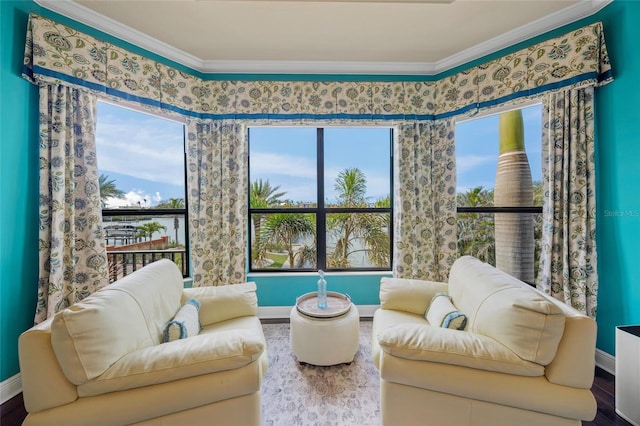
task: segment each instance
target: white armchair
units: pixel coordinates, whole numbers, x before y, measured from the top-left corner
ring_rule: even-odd
[[[474,258],[466,256],[457,260],[451,269],[448,283],[382,278],[380,292],[381,308],[374,314],[373,331],[373,358],[380,371],[382,424],[389,425],[580,425],[582,420],[593,420],[598,406],[590,390],[594,377],[596,328],[595,321],[570,307],[497,269]],[[463,331],[429,323],[425,316],[435,295],[446,291],[451,298],[453,309],[467,316],[467,325]]]
[[[257,300],[254,283],[184,289],[182,276],[176,265],[166,259],[153,263],[102,289],[22,334],[19,341],[19,352],[24,400],[28,414],[24,425],[50,424],[81,425],[152,424],[194,424],[209,418],[227,424],[259,425],[261,421],[260,385],[267,368],[267,356],[261,324],[257,316]],[[163,343],[163,330],[189,298],[197,300],[200,306],[198,317],[202,327],[198,335]]]

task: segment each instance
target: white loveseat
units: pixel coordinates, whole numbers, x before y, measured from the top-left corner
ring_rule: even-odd
[[[261,421],[260,386],[267,367],[267,357],[263,332],[257,313],[257,300],[254,282],[217,287],[183,288],[183,279],[176,265],[168,260],[159,260],[106,287],[23,333],[19,340],[19,354],[25,407],[28,413],[24,425],[87,425],[160,424],[164,425],[215,424],[259,425]],[[189,298],[197,300],[200,306],[199,317],[202,327],[198,335],[163,343],[163,330]]]
[[[452,267],[448,283],[390,278],[382,278],[380,292],[381,308],[374,314],[372,347],[374,362],[379,368],[381,380],[381,413],[383,425],[580,425],[582,420],[593,420],[598,408],[590,389],[594,377],[596,325],[592,319],[505,273],[470,256],[457,259]],[[448,293],[456,310],[467,316],[467,323],[464,331],[430,324],[424,316],[435,294]]]

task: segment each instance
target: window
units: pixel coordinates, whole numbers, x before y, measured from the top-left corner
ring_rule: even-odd
[[[460,255],[472,255],[503,270],[529,283],[534,283],[538,269],[542,223],[541,113],[541,105],[537,104],[522,109],[466,121],[457,124],[456,129],[458,232],[458,251]]]
[[[291,128],[253,127],[249,129],[249,199],[250,271],[386,270],[391,270],[392,248],[392,130],[388,128],[320,128],[296,127]]]
[[[172,259],[182,271],[183,276],[187,276],[189,271],[188,256],[187,208],[185,186],[185,148],[184,125],[171,120],[100,101],[97,108],[96,142],[103,220],[109,265],[109,278],[111,282],[136,270],[149,263],[164,258]]]

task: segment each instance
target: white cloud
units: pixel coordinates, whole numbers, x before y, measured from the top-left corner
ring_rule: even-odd
[[[279,191],[287,193],[281,198],[296,201],[315,201],[317,188],[316,173],[316,162],[310,158],[285,154],[252,152],[250,160],[251,164],[251,180],[255,181],[259,179],[268,180],[272,186],[280,186]],[[367,192],[375,199],[389,195],[389,177],[381,176],[372,171],[363,171],[367,179]],[[337,176],[342,169],[326,169],[325,174],[325,198],[331,200],[335,199],[334,183]]]
[[[184,181],[183,132],[183,128],[181,124],[135,112],[129,112],[116,115],[104,114],[99,115],[96,135],[98,163],[100,169],[158,182],[174,184]]]
[[[469,172],[470,170],[480,166],[497,162],[497,157],[493,155],[464,155],[466,156],[461,156],[456,159],[456,166],[459,173]]]
[[[250,157],[252,174],[258,178],[264,176],[268,177],[273,176],[280,176],[315,179],[316,173],[316,164],[310,159],[306,157],[296,156],[286,154],[272,153],[252,152]],[[272,184],[273,179],[269,179]],[[252,177],[252,180],[257,180]]]
[[[252,182],[262,179],[263,181],[268,180],[272,187],[279,187],[279,192],[286,192],[282,199],[287,199],[295,201],[310,201],[315,199],[316,195],[316,163],[310,158],[282,153],[274,153],[252,152],[250,157],[251,179]]]
[[[150,207],[162,200],[160,193],[156,192],[153,196],[150,194],[138,189],[134,189],[124,194],[123,198],[108,197],[106,200],[106,207],[109,208],[132,207]]]
[[[315,184],[306,184],[298,182],[292,180],[289,184],[283,185],[281,188],[282,192],[287,192],[281,199],[285,200],[300,201],[315,201],[316,197],[316,192],[317,190]]]

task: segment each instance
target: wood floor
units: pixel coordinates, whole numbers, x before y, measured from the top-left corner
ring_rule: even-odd
[[[583,422],[583,426],[607,426],[611,425],[620,426],[631,426],[631,424],[616,414],[615,409],[615,376],[597,367],[596,367],[594,383],[591,389],[597,401],[598,409],[596,417],[592,422]]]
[[[20,425],[26,416],[26,412],[23,403],[22,392],[0,406],[0,425],[5,426],[16,426]]]
[[[597,401],[598,407],[596,418],[590,422],[583,422],[583,426],[631,426],[631,424],[620,417],[615,412],[615,377],[600,368],[596,368],[595,378],[592,391]],[[0,406],[0,424],[3,426],[16,426],[20,425],[26,415],[23,403],[22,394],[21,393]]]

